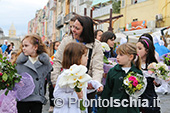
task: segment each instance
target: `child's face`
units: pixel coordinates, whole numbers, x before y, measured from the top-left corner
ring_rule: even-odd
[[[102,31],[98,31],[97,34],[96,39],[99,40],[100,40],[103,33]]]
[[[24,39],[22,44],[22,48],[24,55],[33,57],[37,56],[37,53],[36,52],[38,48],[39,47],[35,46],[31,43],[29,38],[25,38],[27,39]]]
[[[129,55],[123,54],[118,53],[117,56],[117,61],[119,65],[122,65],[122,67],[131,67],[131,62],[133,58],[133,55]]]
[[[10,59],[11,62],[14,61],[14,60],[16,56],[16,54],[12,54],[11,57],[11,61]]]
[[[147,55],[146,49],[142,43],[140,42],[139,42],[136,44],[137,50],[138,55],[142,58],[141,59],[145,60],[146,58],[146,53]]]
[[[58,42],[56,42],[54,48],[56,50],[59,48],[57,47],[61,44]]]
[[[87,64],[88,57],[86,52],[85,54],[82,55],[81,60],[81,65],[82,65],[86,66]]]

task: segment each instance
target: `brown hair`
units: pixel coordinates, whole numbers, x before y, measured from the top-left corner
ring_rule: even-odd
[[[67,44],[64,50],[63,56],[62,67],[66,69],[69,69],[71,65],[75,64],[80,65],[81,63],[81,59],[83,54],[87,53],[87,48],[82,43],[72,42],[68,44]]]
[[[118,54],[129,55],[133,55],[134,57],[132,61],[133,64],[139,69],[141,69],[141,60],[139,56],[137,54],[137,50],[135,45],[130,43],[126,43],[121,45],[117,48],[116,52],[117,54],[120,53]]]
[[[19,53],[23,52],[22,48],[22,44],[25,39],[29,38],[30,39],[30,43],[34,45],[34,46],[37,45],[38,45],[38,48],[36,52],[38,55],[44,52],[47,53],[47,50],[45,45],[42,41],[40,36],[36,34],[29,34],[25,36],[21,42],[20,48],[18,52],[15,60],[13,60],[15,61],[11,63],[15,63],[17,59],[17,57],[21,54]]]

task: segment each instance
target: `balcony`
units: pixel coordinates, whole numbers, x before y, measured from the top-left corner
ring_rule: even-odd
[[[56,6],[57,2],[56,0],[50,0],[49,5],[50,10],[56,10]]]
[[[85,4],[85,3],[91,5],[93,1],[94,0],[80,0],[80,5]]]
[[[69,23],[70,19],[74,16],[74,13],[72,12],[68,14],[64,17],[64,23]]]
[[[112,9],[112,4],[109,4],[109,5],[102,7],[97,8],[93,10],[93,18],[99,17],[102,16],[109,14],[110,14],[110,9]]]
[[[64,18],[63,14],[60,14],[57,19],[56,29],[57,27],[58,29],[62,27],[63,27],[64,23],[64,19],[63,16]]]

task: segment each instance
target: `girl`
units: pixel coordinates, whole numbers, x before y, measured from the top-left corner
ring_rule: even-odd
[[[60,44],[60,42],[59,41],[55,41],[54,43],[53,41],[53,56],[55,54]]]
[[[20,74],[26,72],[32,76],[35,86],[34,92],[29,96],[27,98],[20,100],[22,101],[17,101],[17,105],[18,113],[41,113],[42,111],[42,106],[44,103],[45,105],[47,101],[44,95],[44,85],[46,76],[51,73],[52,67],[49,58],[49,57],[46,53],[46,47],[42,42],[41,37],[35,34],[30,34],[25,36],[21,43],[22,43],[21,52],[17,53],[20,55],[17,58],[16,62],[17,66],[16,65],[17,73]]]
[[[127,76],[128,73],[132,71],[137,73],[142,74],[142,72],[140,69],[140,57],[138,57],[137,53],[136,48],[133,44],[127,43],[119,46],[116,52],[117,54],[117,62],[118,64],[114,67],[109,70],[106,80],[106,82],[103,93],[102,94],[102,99],[108,99],[109,101],[110,97],[113,97],[115,99],[119,99],[120,101],[120,102],[124,99],[130,100],[129,99],[129,95],[127,94],[122,86],[123,82],[123,78]],[[128,107],[119,106],[121,107],[103,107],[99,108],[98,113],[139,113],[139,108],[137,107],[132,107],[126,106]]]
[[[145,39],[150,40],[153,44],[153,38],[150,34],[146,33],[142,34],[139,38],[139,41],[141,39]],[[155,57],[157,61],[160,61],[159,56],[159,55],[155,50]]]
[[[45,94],[46,92],[46,87],[48,82],[49,97],[50,105],[49,111],[48,109],[49,112],[53,112],[54,104],[54,100],[53,102],[54,97],[53,96],[53,92],[54,88],[51,81],[50,76],[47,76],[47,78],[45,84]],[[51,60],[50,62],[54,62],[52,60],[54,59],[52,58],[54,54],[55,54],[57,50],[59,45],[60,45],[60,42],[59,41],[55,41],[55,42],[50,43],[50,45],[49,52],[50,50],[49,56],[51,57],[50,61]]]
[[[82,92],[82,91],[79,93],[75,92],[74,90],[67,86],[62,88],[60,88],[58,84],[61,77],[63,76],[64,72],[58,77],[56,84],[53,95],[54,95],[54,98],[62,98],[63,101],[64,99],[64,106],[60,107],[54,107],[54,112],[52,113],[61,113],[59,112],[68,113],[79,113],[81,112],[79,108],[78,109],[77,104],[72,104],[71,107],[68,107],[68,101],[69,97],[73,97],[77,99],[79,99],[83,98],[83,94],[84,95],[86,99],[86,92]],[[82,65],[86,66],[87,62],[87,49],[83,44],[74,42],[71,42],[66,46],[64,51],[62,65],[64,69],[69,69],[71,65],[76,64],[78,65]],[[100,89],[97,91],[101,91],[103,90],[103,86],[97,81],[93,80],[89,81],[94,85],[92,86],[96,88],[94,89]]]
[[[137,47],[137,52],[141,58],[142,64],[141,66],[143,70],[146,70],[142,72],[144,73],[144,75],[147,79],[147,86],[145,91],[141,96],[142,99],[148,99],[149,101],[149,105],[148,105],[149,107],[142,108],[142,113],[160,113],[160,108],[158,107],[153,107],[154,105],[156,103],[153,103],[155,97],[157,99],[158,97],[155,91],[154,83],[154,81],[156,85],[157,84],[154,80],[154,78],[149,77],[151,76],[145,76],[148,75],[146,71],[149,64],[153,62],[156,62],[157,64],[157,61],[155,57],[155,49],[153,44],[150,40],[144,39],[140,39],[136,45]],[[151,105],[152,107],[150,107]]]
[[[100,29],[99,29],[95,31],[94,34],[95,39],[99,40],[99,42],[103,33],[104,32]]]
[[[114,41],[116,38],[115,34],[109,31],[105,32],[104,32],[101,37],[100,41],[102,42],[106,42],[109,46],[110,47],[110,51],[108,52],[104,52],[104,54],[107,58],[111,58],[112,57],[116,58],[117,55],[114,50]]]

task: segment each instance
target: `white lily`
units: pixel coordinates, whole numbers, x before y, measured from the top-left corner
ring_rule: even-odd
[[[60,79],[58,84],[59,84],[60,87],[62,87],[68,84],[68,81],[69,77],[65,75],[63,75]]]
[[[86,74],[79,76],[77,80],[81,83],[86,82],[87,82],[92,79],[91,76],[87,75],[89,74]]]
[[[127,78],[123,81],[124,83],[124,84],[128,86],[129,84],[129,79]]]
[[[102,46],[102,48],[103,52],[108,51],[110,51],[110,48],[108,44],[104,42],[101,42]]]
[[[87,72],[87,68],[85,66],[81,65],[79,65],[79,66],[75,64],[71,66],[70,69],[69,69],[71,74],[78,76],[85,74]]]
[[[78,83],[78,86],[76,87],[81,88],[87,87],[87,82],[82,82],[84,83]]]

